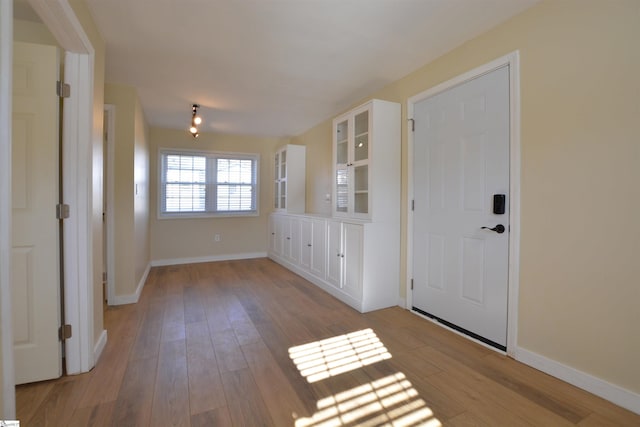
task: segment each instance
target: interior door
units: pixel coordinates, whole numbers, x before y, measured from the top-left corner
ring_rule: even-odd
[[[413,309],[436,319],[498,348],[506,349],[507,319],[509,204],[509,70],[506,66],[414,104],[414,168],[413,295]]]
[[[14,46],[13,89],[12,188],[12,282],[15,376],[17,384],[56,378],[62,374],[61,344],[58,338],[58,328],[60,324],[60,287],[59,226],[56,217],[56,206],[59,196],[59,171],[58,98],[56,92],[56,82],[58,78],[59,58],[57,47],[15,42]]]

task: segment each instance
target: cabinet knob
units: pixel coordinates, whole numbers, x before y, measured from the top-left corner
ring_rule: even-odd
[[[308,248],[309,247],[313,246],[311,244],[307,244]]]
[[[286,237],[287,241],[288,240],[292,239],[290,237]]]

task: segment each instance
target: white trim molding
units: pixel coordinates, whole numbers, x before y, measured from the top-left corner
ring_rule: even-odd
[[[109,306],[119,305],[132,304],[138,302],[142,291],[146,282],[149,273],[151,268],[151,263],[149,263],[146,268],[142,276],[137,285],[136,290],[133,294],[119,296],[114,293],[108,301]]]
[[[12,93],[13,47],[13,1],[0,1],[0,94],[0,159],[0,349],[2,353],[0,371],[2,394],[2,402],[0,402],[0,413],[4,419],[15,419],[16,412],[15,405],[15,384],[13,350],[13,336],[11,299],[11,219],[12,215],[11,192],[11,176],[12,106],[12,96],[6,95]]]
[[[640,414],[640,394],[635,393],[591,375],[551,359],[528,350],[521,347],[517,347],[515,353],[515,359],[525,364],[591,393],[635,413]]]
[[[509,66],[510,141],[510,189],[509,193],[510,211],[509,258],[507,333],[507,354],[513,358],[517,342],[518,308],[520,258],[519,254],[520,242],[520,176],[521,172],[520,151],[520,76],[519,52],[515,51],[435,86],[425,91],[411,97],[407,101],[408,168],[407,229],[407,264],[406,293],[407,309],[411,310],[412,302],[411,280],[413,273],[413,212],[411,208],[411,202],[414,198],[414,191],[412,178],[413,172],[414,139],[411,125],[414,118],[414,105],[419,102],[456,86],[505,66]]]
[[[103,352],[105,347],[106,347],[108,336],[106,329],[105,331],[104,329],[101,333],[99,338],[96,343],[94,347],[93,357],[96,363]]]
[[[115,216],[114,212],[115,196],[115,132],[116,106],[112,104],[105,104],[104,109],[106,120],[104,124],[106,128],[106,137],[104,141],[106,145],[106,151],[103,147],[103,155],[106,155],[106,163],[107,167],[104,171],[103,179],[107,182],[105,214],[106,224],[106,235],[102,237],[106,239],[105,245],[107,265],[106,264],[107,281],[107,301],[109,305],[120,305],[116,302],[115,287]]]

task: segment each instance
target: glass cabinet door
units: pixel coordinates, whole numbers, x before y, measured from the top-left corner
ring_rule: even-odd
[[[368,179],[368,165],[354,166],[354,213],[361,214],[366,214],[369,212],[368,187],[369,180]]]
[[[353,195],[353,212],[356,214],[369,214],[369,200],[368,196],[369,190],[369,176],[368,172],[369,150],[369,110],[366,110],[354,116],[354,132],[353,155]]]
[[[368,217],[369,213],[369,157],[370,143],[369,108],[358,113],[350,114],[335,122],[334,136],[335,146],[335,175],[334,179],[335,191],[335,213],[343,215],[355,215]]]
[[[336,208],[336,212],[343,213],[347,213],[349,204],[349,182],[348,169],[345,167],[336,168],[336,175],[335,179],[336,191],[336,198],[335,202]]]
[[[354,121],[354,126],[355,130],[354,134],[353,155],[353,163],[368,160],[369,156],[369,111],[368,110],[356,115]]]
[[[346,165],[348,162],[348,147],[349,125],[348,119],[345,120],[337,124],[336,129],[335,142],[336,140],[336,165]]]
[[[275,165],[274,170],[274,208],[277,209],[279,208],[279,178],[280,174],[279,161],[280,157],[278,152],[276,152],[274,160]]]
[[[284,150],[280,152],[280,209],[286,209],[287,183],[287,152],[288,151]]]

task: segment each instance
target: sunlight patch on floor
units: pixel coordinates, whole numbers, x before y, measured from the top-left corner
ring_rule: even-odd
[[[363,367],[383,360],[390,359],[391,355],[371,329],[365,329],[319,341],[290,348],[289,353],[290,357],[296,365],[301,374],[311,383]]]
[[[295,421],[295,427],[335,427],[347,425],[370,426],[389,426],[406,427],[418,425],[432,427],[441,426],[440,421],[436,418],[431,410],[421,398],[403,373],[397,373],[351,389],[320,400],[317,404],[318,411],[312,416],[308,418],[300,418]]]

